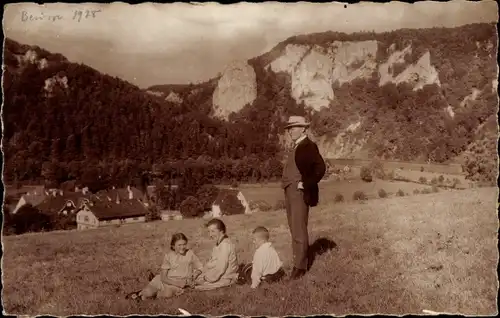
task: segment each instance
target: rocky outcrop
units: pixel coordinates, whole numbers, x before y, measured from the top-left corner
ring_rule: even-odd
[[[407,82],[412,84],[415,90],[421,89],[424,85],[436,83],[440,85],[438,73],[430,62],[430,52],[424,53],[416,63],[407,65],[405,69],[398,74],[394,74],[393,65],[405,63],[405,56],[412,52],[411,44],[401,51],[394,50],[393,44],[389,49],[389,56],[387,61],[378,65],[376,59],[378,49],[378,42],[374,40],[368,41],[334,41],[325,47],[292,44],[288,44],[282,52],[284,53],[265,67],[275,72],[285,72],[291,76],[291,84],[292,96],[299,104],[303,102],[307,106],[317,110],[329,106],[331,101],[335,98],[334,83],[340,85],[351,82],[356,79],[372,77],[373,72],[378,71],[380,76],[380,86],[390,82],[396,83]]]
[[[182,98],[176,93],[174,92],[170,92],[170,94],[164,99],[167,101],[174,103],[179,104],[183,102]]]
[[[318,146],[322,155],[328,158],[354,158],[362,152],[363,148],[369,136],[360,136],[361,121],[358,121],[351,124],[333,138],[325,136],[317,137]]]
[[[61,76],[57,75],[52,77],[45,80],[45,84],[44,88],[47,97],[51,97],[53,92],[54,87],[58,86],[62,88],[63,89],[67,89],[68,87],[68,80],[66,76]]]
[[[402,72],[395,76],[391,76],[387,72],[382,78],[382,71],[386,72],[385,66],[386,68],[389,61],[383,65],[383,71],[381,66],[381,70],[379,71],[381,75],[381,80],[380,85],[390,82],[397,84],[404,82],[410,83],[413,87],[414,90],[422,89],[423,86],[430,84],[436,84],[440,86],[439,75],[436,69],[431,64],[429,51],[428,51],[422,55],[416,63],[408,65]],[[404,56],[399,55],[397,61],[401,63],[400,59],[403,58],[404,63]],[[407,55],[407,52],[402,53]]]
[[[253,67],[246,62],[236,61],[227,66],[218,82],[218,83],[213,95],[213,103],[215,116],[220,118],[227,119],[230,113],[240,111],[245,105],[253,103],[257,95],[256,82],[256,75]]]
[[[291,77],[292,95],[296,101],[317,110],[329,106],[334,97],[332,85],[336,82],[341,85],[357,78],[369,77],[376,68],[375,58],[377,50],[377,41],[348,42],[334,41],[328,48],[290,44],[285,47],[285,53],[267,66],[275,72],[287,72]]]

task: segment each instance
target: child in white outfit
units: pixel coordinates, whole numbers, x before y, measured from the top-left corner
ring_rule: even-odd
[[[279,281],[286,275],[282,267],[283,263],[280,259],[278,254],[269,240],[270,236],[269,232],[265,227],[259,226],[253,230],[253,241],[257,248],[254,255],[252,263],[251,282],[251,288],[255,289],[259,286],[261,282],[266,282],[271,283]]]

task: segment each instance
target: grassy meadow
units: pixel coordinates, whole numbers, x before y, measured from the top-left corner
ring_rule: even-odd
[[[208,259],[213,243],[208,240],[201,220],[188,220],[147,223],[84,231],[40,233],[3,237],[3,303],[6,314],[37,315],[45,314],[63,316],[78,314],[96,315],[101,314],[121,315],[138,314],[178,314],[179,306],[193,314],[212,315],[232,314],[277,316],[292,315],[331,314],[335,315],[385,313],[390,314],[422,313],[423,309],[469,315],[497,315],[497,271],[498,253],[497,244],[498,222],[496,210],[497,188],[475,188],[422,195],[370,200],[363,204],[352,202],[325,204],[312,209],[310,216],[310,241],[328,241],[336,247],[317,256],[308,275],[297,281],[279,283],[253,291],[247,286],[236,286],[208,292],[189,291],[177,298],[168,300],[150,300],[138,303],[124,299],[125,294],[143,287],[147,282],[147,270],[158,270],[172,234],[180,230],[189,236],[191,246],[204,262]],[[290,237],[284,210],[224,217],[230,236],[237,244],[240,261],[250,262],[253,250],[250,233],[255,226],[264,225],[270,228],[275,247],[289,270],[291,259]]]
[[[412,195],[414,190],[417,189],[420,191],[424,189],[431,189],[432,186],[415,183],[401,181],[397,181],[376,179],[372,182],[366,182],[359,179],[337,181],[333,180],[325,180],[319,183],[320,191],[320,199],[319,206],[326,206],[334,203],[335,196],[339,194],[343,196],[346,202],[353,200],[353,194],[357,191],[361,191],[365,193],[368,199],[379,198],[378,192],[381,188],[388,193],[389,197],[394,196],[396,192],[400,189],[407,195]],[[284,194],[279,183],[268,183],[266,184],[243,184],[239,186],[245,197],[249,201],[265,201],[273,207],[280,201],[284,201]]]

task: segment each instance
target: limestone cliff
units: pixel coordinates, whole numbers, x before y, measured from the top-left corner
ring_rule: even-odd
[[[213,95],[213,104],[215,116],[222,118],[227,119],[230,113],[240,111],[245,105],[250,104],[254,101],[257,95],[256,86],[256,77],[254,69],[245,61],[235,61],[226,67],[219,80]]]

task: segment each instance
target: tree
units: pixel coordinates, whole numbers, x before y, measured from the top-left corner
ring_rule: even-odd
[[[52,219],[49,215],[42,213],[37,209],[29,204],[28,204],[21,207],[11,218],[12,225],[14,229],[15,234],[20,234],[24,233],[29,232],[49,231],[53,229],[53,223]]]
[[[211,184],[208,184],[204,185],[197,191],[196,196],[198,199],[199,203],[203,210],[210,210],[213,202],[214,202],[217,197],[219,190],[218,188]]]
[[[203,212],[203,210],[200,205],[199,201],[193,196],[189,196],[181,203],[180,208],[180,212],[184,218],[194,218],[200,216]]]

